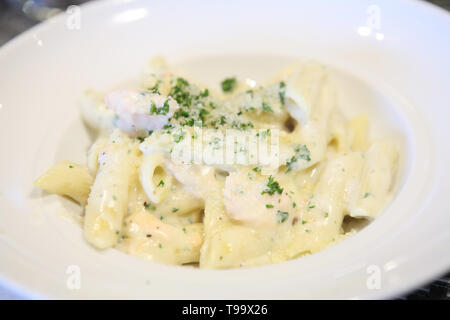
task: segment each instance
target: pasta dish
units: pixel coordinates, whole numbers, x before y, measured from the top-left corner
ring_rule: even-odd
[[[66,161],[58,162],[35,181],[35,186],[48,192],[71,198],[84,207],[83,222],[85,240],[98,249],[116,248],[126,253],[161,263],[178,265],[198,264],[200,268],[229,268],[255,266],[280,262],[311,254],[335,244],[359,230],[357,225],[376,218],[392,198],[398,164],[398,148],[391,140],[370,138],[368,117],[362,114],[347,120],[336,104],[336,90],[325,67],[315,62],[298,63],[283,70],[265,83],[242,81],[233,77],[225,78],[216,89],[203,86],[185,76],[178,75],[160,58],[155,58],[142,76],[140,87],[117,90],[104,94],[90,89],[85,92],[81,100],[81,113],[85,123],[96,132],[97,138],[88,151],[86,165]]]

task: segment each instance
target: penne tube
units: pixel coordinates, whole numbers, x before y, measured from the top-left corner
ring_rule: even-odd
[[[133,175],[137,173],[138,157],[137,155],[138,149],[137,143],[132,143],[128,137],[116,130],[111,136],[105,150],[98,156],[99,168],[94,183],[91,190],[85,211],[84,228],[84,235],[87,241],[96,247],[102,249],[112,247],[117,243],[122,227],[122,221],[127,209],[128,201],[128,194]]]
[[[93,179],[87,167],[76,164],[69,161],[61,161],[54,165],[34,182],[34,186],[51,193],[69,197],[76,201],[82,205],[86,204],[92,183],[93,183]]]

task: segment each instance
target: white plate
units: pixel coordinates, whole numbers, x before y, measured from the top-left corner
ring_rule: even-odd
[[[58,16],[18,37],[0,49],[0,231],[0,276],[4,286],[30,297],[75,298],[368,298],[392,297],[422,284],[450,269],[450,155],[449,148],[450,126],[450,59],[450,18],[448,14],[423,2],[378,0],[376,7],[369,1],[192,1],[100,1],[81,7],[81,28],[77,30],[77,10]],[[340,103],[351,112],[356,108],[370,113],[375,123],[399,137],[404,151],[403,168],[396,199],[379,218],[358,234],[334,247],[301,259],[264,267],[220,271],[166,266],[138,259],[113,250],[98,252],[83,241],[80,227],[61,213],[75,209],[71,203],[54,196],[44,196],[32,187],[33,180],[54,162],[63,158],[83,161],[89,139],[80,122],[77,101],[81,91],[89,85],[101,89],[111,87],[137,74],[154,54],[164,54],[169,61],[190,70],[205,82],[231,74],[261,78],[283,64],[296,58],[313,58],[331,66],[342,92]],[[71,287],[75,269],[68,266],[80,267],[81,289]]]

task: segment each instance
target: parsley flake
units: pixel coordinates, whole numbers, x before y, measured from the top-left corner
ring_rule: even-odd
[[[263,101],[262,106],[263,111],[269,112],[273,113],[273,112],[272,108],[266,103],[264,102]]]
[[[286,173],[290,172],[294,168],[296,163],[298,159],[302,159],[306,161],[311,161],[310,154],[310,152],[306,145],[300,145],[295,148],[295,154],[291,159],[286,162],[286,166],[287,164],[288,168],[286,171]]]
[[[231,77],[226,79],[221,82],[221,85],[223,92],[231,92],[235,89],[237,82],[236,84],[236,79],[235,77]]]
[[[282,223],[285,222],[288,217],[288,212],[286,212],[278,210],[277,213],[278,223]]]
[[[278,182],[274,180],[274,179],[271,174],[268,179],[267,186],[269,188],[264,189],[261,193],[262,195],[266,193],[270,195],[272,195],[275,193],[281,194],[283,192],[283,188],[280,188],[280,186]]]

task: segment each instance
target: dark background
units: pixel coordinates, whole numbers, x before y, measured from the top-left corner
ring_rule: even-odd
[[[0,46],[27,29],[53,15],[65,10],[68,6],[73,4],[77,5],[90,0],[36,0],[32,1],[20,0],[0,0]],[[450,300],[450,273],[449,273],[429,284],[410,293],[398,299],[443,299]],[[450,11],[450,0],[426,0],[449,11]],[[12,296],[2,294],[2,289],[0,286],[0,298],[15,298]]]

